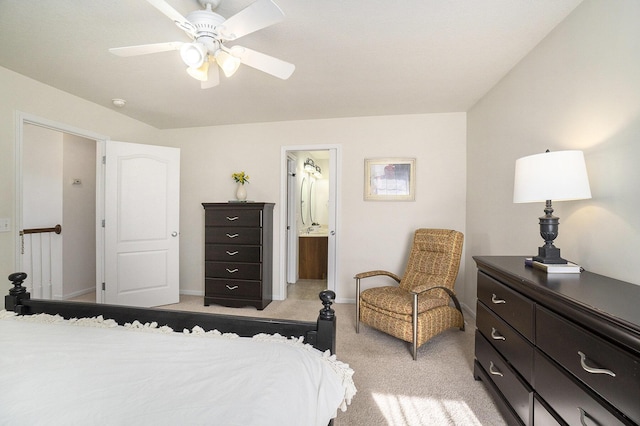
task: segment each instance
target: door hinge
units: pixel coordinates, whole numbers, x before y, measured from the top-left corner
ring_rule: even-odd
[[[106,164],[106,156],[103,156],[102,159],[102,163],[103,165]]]
[[[106,285],[104,281],[102,284],[102,290],[105,291],[106,289]]]
[[[104,229],[105,225],[105,220],[104,218],[101,222],[101,225]]]

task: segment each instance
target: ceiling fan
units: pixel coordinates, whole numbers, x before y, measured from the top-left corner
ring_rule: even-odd
[[[191,38],[192,42],[169,42],[114,48],[108,49],[111,53],[124,57],[135,56],[168,51],[179,50],[183,62],[188,66],[187,73],[200,82],[203,89],[213,87],[219,84],[219,67],[228,78],[234,74],[241,63],[284,80],[288,79],[295,69],[294,65],[271,56],[237,45],[226,47],[226,43],[284,20],[284,12],[271,0],[258,0],[228,19],[213,12],[222,0],[198,0],[204,9],[191,12],[185,17],[163,0],[145,0],[169,18]]]

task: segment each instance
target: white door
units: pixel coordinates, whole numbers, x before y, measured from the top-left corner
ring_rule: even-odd
[[[327,277],[328,279],[327,288],[335,291],[338,271],[337,264],[337,242],[336,237],[338,224],[337,220],[338,180],[338,154],[337,149],[333,148],[329,150],[330,159],[329,162],[329,169],[330,178],[329,182],[328,223],[328,268]]]
[[[104,303],[149,307],[175,303],[179,302],[179,196],[180,150],[176,148],[108,141],[105,150],[105,165],[104,208],[105,212],[104,235]]]
[[[287,238],[287,283],[295,284],[298,279],[298,234],[296,225],[298,201],[296,183],[296,163],[295,158],[288,156],[287,161],[287,222],[286,226]]]

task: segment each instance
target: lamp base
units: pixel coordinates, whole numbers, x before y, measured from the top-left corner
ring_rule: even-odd
[[[548,246],[546,245],[538,248],[538,256],[533,257],[533,261],[548,264],[566,264],[568,261],[560,257],[560,249],[552,245]]]

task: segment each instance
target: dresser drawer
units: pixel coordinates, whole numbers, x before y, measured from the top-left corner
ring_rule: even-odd
[[[238,208],[240,209],[217,209],[207,210],[205,214],[205,226],[255,227],[262,227],[262,210],[246,209]]]
[[[533,358],[533,346],[517,332],[484,305],[481,301],[477,303],[477,315],[476,324],[478,329],[500,354],[510,362],[513,366],[524,378],[527,382],[531,383],[532,378]]]
[[[259,228],[225,227],[205,227],[205,241],[209,243],[218,244],[232,244],[255,245],[262,245],[262,230]]]
[[[259,263],[262,261],[262,246],[256,246],[232,245],[224,244],[205,244],[205,260],[210,261],[248,262]]]
[[[217,279],[211,279],[207,278],[205,281],[205,297],[212,297],[235,298],[258,299],[261,297],[261,287],[260,282],[254,281],[233,280]]]
[[[534,310],[535,306],[533,302],[527,298],[517,293],[498,281],[479,271],[477,277],[477,297],[481,301],[494,312],[531,342],[534,342]]]
[[[217,262],[207,261],[205,264],[205,277],[210,278],[246,279],[251,280],[261,280],[261,275],[262,265],[259,263],[224,262]]]
[[[559,426],[564,425],[554,418],[554,417],[547,409],[539,400],[537,396],[534,399],[533,425],[538,426]]]
[[[597,393],[637,423],[640,423],[640,360],[621,350],[621,349],[544,308],[538,307],[536,317],[537,346],[548,355],[581,380]],[[588,372],[591,368],[595,368],[602,373]],[[603,370],[612,372],[615,376],[604,374]],[[580,351],[586,359],[581,358]]]
[[[614,415],[601,405],[586,391],[569,377],[565,372],[558,368],[543,355],[537,349],[534,358],[536,375],[535,380],[536,391],[568,425],[594,425],[611,426],[629,424],[633,423],[625,423]]]
[[[511,369],[508,364],[482,335],[476,330],[475,341],[475,353],[476,359],[492,379],[494,383],[525,425],[529,425],[530,413],[530,398],[532,393],[527,386]]]

